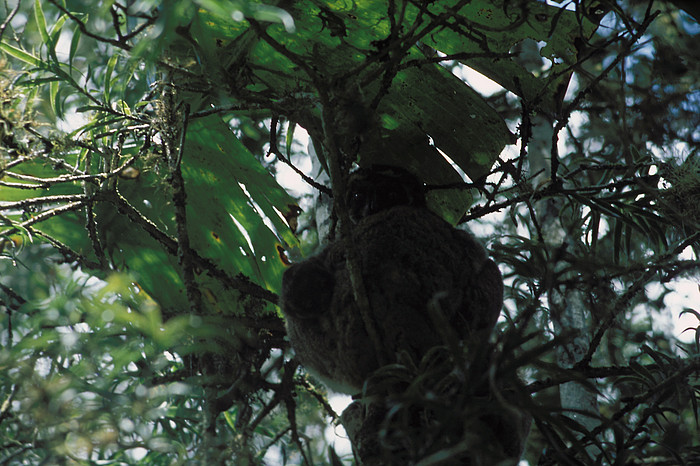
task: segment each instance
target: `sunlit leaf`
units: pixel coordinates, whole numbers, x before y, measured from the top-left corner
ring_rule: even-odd
[[[13,57],[24,62],[37,67],[41,67],[43,63],[40,59],[20,49],[8,44],[4,42],[0,42],[0,49],[4,51]]]
[[[104,75],[103,92],[104,97],[106,102],[109,102],[111,96],[110,94],[112,82],[112,78],[119,56],[118,54],[113,54],[110,58],[107,64],[106,70]]]

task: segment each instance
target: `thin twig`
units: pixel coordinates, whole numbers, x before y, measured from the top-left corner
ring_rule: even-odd
[[[57,177],[49,178],[45,178],[8,171],[4,171],[4,175],[10,177],[20,180],[33,182],[37,184],[16,183],[4,181],[0,181],[0,185],[20,189],[46,189],[56,184],[77,182],[82,181],[104,181],[117,176],[136,161],[139,155],[134,155],[127,160],[121,165],[109,171],[93,175],[88,174],[70,175],[61,175]]]
[[[17,0],[17,3],[6,19],[0,26],[0,41],[2,41],[2,38],[7,27],[18,12],[21,4],[21,0]]]
[[[46,204],[64,202],[87,201],[88,197],[83,194],[77,194],[73,195],[58,195],[32,198],[11,202],[0,201],[0,210],[5,210],[26,209],[30,207]]]
[[[0,231],[0,237],[12,234],[18,231],[18,229],[25,229],[33,225],[62,214],[80,209],[85,205],[86,201],[77,201],[75,202],[71,202],[63,206],[60,206],[43,212],[23,222],[17,224],[17,227],[13,226],[2,231]]]
[[[332,190],[325,186],[317,182],[312,178],[302,172],[299,168],[292,164],[288,157],[285,156],[279,149],[276,142],[277,136],[278,117],[274,116],[271,122],[270,129],[270,137],[269,141],[270,145],[267,155],[274,154],[297,173],[306,183],[319,190],[319,191],[332,197]]]
[[[77,24],[82,34],[103,43],[107,43],[116,47],[127,51],[131,51],[132,47],[128,45],[125,41],[108,38],[95,33],[91,32],[83,21],[70,11],[62,6],[57,0],[49,0],[56,8]],[[139,30],[143,30],[145,28],[139,28]],[[151,24],[156,21],[154,19]]]
[[[63,255],[66,262],[76,262],[81,266],[87,269],[100,269],[100,264],[89,260],[88,258],[75,251],[55,238],[42,231],[33,229],[29,229],[30,233],[35,236],[40,237],[53,246],[59,253]]]
[[[178,255],[178,262],[182,268],[187,297],[191,313],[196,314],[202,312],[202,297],[196,279],[194,260],[195,254],[190,245],[187,215],[187,197],[184,179],[181,170],[181,162],[184,155],[189,110],[186,106],[183,115],[180,130],[180,140],[176,148],[173,141],[165,141],[166,155],[171,162],[172,167],[170,176],[173,193],[172,197],[175,210],[175,219],[177,235]],[[176,108],[170,108],[169,112],[175,112]],[[170,99],[165,99],[171,104]]]

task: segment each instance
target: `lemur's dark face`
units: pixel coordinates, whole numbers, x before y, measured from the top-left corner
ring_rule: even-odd
[[[405,206],[424,207],[426,202],[424,186],[419,179],[409,172],[401,168],[382,165],[376,165],[369,168],[362,168],[351,174],[348,182],[347,195],[347,203],[351,220],[356,222],[366,217],[397,206]]]

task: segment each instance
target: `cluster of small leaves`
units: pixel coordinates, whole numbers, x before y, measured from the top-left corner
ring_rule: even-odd
[[[178,369],[183,364],[164,350],[182,339],[190,326],[183,320],[162,322],[156,303],[130,291],[129,279],[114,274],[108,282],[99,282],[64,265],[58,265],[59,256],[49,249],[30,247],[22,255],[22,262],[13,265],[7,261],[1,261],[3,280],[0,304],[3,309],[3,349],[0,356],[2,405],[2,445],[0,459],[6,464],[21,463],[62,462],[66,457],[79,461],[93,456],[104,460],[126,458],[139,449],[153,458],[186,448],[186,431],[173,410],[192,389],[181,384],[153,385],[152,375],[164,375]],[[21,296],[32,296],[32,301],[26,300]]]
[[[281,270],[279,243],[296,241],[274,208],[284,211],[293,202],[223,122],[192,121],[186,166],[180,171],[180,137],[187,122],[185,107],[176,107],[170,86],[149,82],[156,70],[155,63],[132,51],[131,41],[160,18],[144,11],[130,14],[119,3],[98,11],[95,20],[71,11],[64,3],[38,2],[9,12],[3,30],[0,189],[2,268],[3,354],[1,461],[61,461],[65,458],[119,462],[169,463],[177,458],[226,456],[256,463],[274,443],[294,444],[284,408],[294,396],[291,375],[296,365],[285,366],[279,354],[268,361],[272,348],[285,349],[281,322],[268,303],[275,303]],[[210,284],[201,285],[209,312],[199,309],[190,317],[185,296],[193,287],[195,273]],[[299,432],[319,430],[322,415],[299,413]],[[22,278],[52,276],[45,291],[23,286]],[[201,225],[200,234],[179,230],[185,209],[191,225]],[[175,180],[183,176],[190,190],[186,203]],[[41,241],[52,245],[59,256],[44,257]],[[13,18],[27,20],[19,29],[6,27]],[[201,163],[219,170],[215,181]],[[68,53],[59,43],[69,37]],[[272,228],[263,224],[263,216],[272,220]],[[197,272],[182,275],[181,266]],[[280,379],[285,367],[291,377]],[[217,414],[231,408],[225,419]]]
[[[194,457],[218,462],[223,458],[241,464],[257,464],[272,446],[293,444],[284,405],[293,399],[307,408],[298,412],[299,432],[315,436],[324,420],[322,411],[307,409],[319,403],[320,395],[313,388],[295,393],[291,378],[297,365],[284,367],[280,354],[270,360],[264,368],[265,382],[247,379],[241,382],[275,388],[274,393],[288,393],[286,398],[261,392],[243,404],[238,404],[216,420],[219,434],[214,440],[207,435],[203,412],[208,408],[207,391],[221,383],[212,376],[197,375],[188,366],[201,359],[203,354],[220,354],[228,347],[214,342],[229,338],[219,325],[191,316],[181,316],[164,320],[156,303],[135,288],[129,276],[112,274],[107,281],[101,281],[62,264],[61,256],[49,248],[30,246],[13,262],[1,261],[0,307],[3,311],[0,359],[0,390],[3,402],[1,411],[0,460],[6,464],[75,461],[101,461],[107,464],[169,464]]]
[[[635,32],[626,29],[632,19],[642,26],[653,12],[644,2],[604,22],[599,34],[608,51],[584,61],[575,81],[579,93],[564,101],[568,112],[547,116],[556,133],[547,135],[543,145],[549,159],[545,164],[534,164],[539,128],[525,111],[519,119],[522,136],[529,138],[529,158],[504,161],[502,170],[514,183],[493,193],[493,208],[487,203],[474,208],[469,218],[507,207],[513,224],[500,223],[494,253],[511,271],[514,282],[508,292],[520,314],[514,324],[538,332],[556,318],[556,307],[542,304],[554,293],[580,293],[588,336],[578,362],[571,368],[562,368],[555,353],[535,351],[558,339],[546,332],[516,348],[524,350],[525,376],[538,404],[532,412],[537,430],[532,433],[527,458],[545,464],[594,464],[625,464],[652,460],[672,464],[693,464],[697,459],[698,344],[682,344],[668,335],[660,322],[674,315],[697,315],[697,310],[668,306],[673,290],[667,284],[677,279],[695,279],[698,274],[698,216],[688,201],[697,197],[697,167],[698,131],[697,95],[687,83],[697,78],[697,71],[673,66],[698,53],[684,42],[697,32],[697,22],[675,9],[665,7],[636,42],[624,37]],[[601,416],[588,424],[561,410],[556,389],[575,382],[596,399]],[[671,42],[678,57],[667,63],[663,54],[654,54],[655,47],[668,47]],[[507,96],[493,96],[491,102],[512,106],[503,113],[512,115],[513,100]],[[660,106],[648,109],[650,88]],[[572,342],[578,336],[551,332]],[[556,145],[560,138],[567,143],[563,152]],[[664,69],[665,79],[653,72]],[[552,231],[558,231],[560,236],[551,239]],[[697,336],[698,328],[687,329]]]

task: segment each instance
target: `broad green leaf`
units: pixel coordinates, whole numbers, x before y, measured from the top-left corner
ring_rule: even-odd
[[[511,143],[513,138],[502,118],[489,106],[479,94],[443,68],[435,65],[427,65],[419,68],[415,67],[406,69],[398,74],[380,110],[386,109],[391,117],[399,120],[404,127],[420,128],[425,135],[432,138],[436,147],[444,152],[474,180],[488,173],[494,161],[505,145]]]
[[[379,108],[381,121],[393,123],[382,130],[379,140],[365,144],[360,155],[360,164],[389,163],[406,167],[423,177],[425,182],[434,185],[458,184],[462,179],[436,149],[428,146],[428,138],[432,138],[437,148],[445,153],[475,181],[487,173],[505,145],[512,142],[512,137],[501,117],[475,92],[442,67],[433,64],[405,68],[396,76]],[[265,30],[289,52],[314,63],[326,75],[351,74],[355,65],[360,71],[364,62],[373,62],[372,54],[377,42],[383,40],[389,32],[390,25],[385,4],[381,2],[361,2],[330,4],[312,0],[302,0],[288,7],[297,27],[292,35],[279,26],[271,25]],[[258,41],[251,50],[250,59],[261,65],[260,79],[280,89],[289,88],[289,77],[295,77],[298,84],[297,92],[303,93],[308,77],[303,67],[264,41]],[[437,211],[452,222],[456,222],[473,202],[470,193],[464,190],[442,190],[431,193],[431,202]],[[379,81],[375,79],[365,88],[357,88],[357,99],[369,99],[380,90]],[[416,51],[405,58],[419,64],[425,57]],[[373,69],[371,64],[366,69],[369,74]],[[321,118],[311,112],[311,119]]]
[[[465,64],[479,71],[514,93],[523,97],[533,106],[552,112],[556,110],[568,84],[573,66],[578,58],[575,43],[580,37],[589,38],[597,28],[597,24],[585,17],[579,17],[575,12],[537,2],[509,2],[505,0],[476,0],[466,3],[458,13],[468,20],[462,28],[441,28],[423,38],[424,43],[446,54],[509,53],[514,46],[526,38],[546,42],[546,46],[540,51],[542,56],[552,61],[552,68],[543,76],[535,76],[511,59],[498,60],[476,57],[460,60]],[[450,9],[453,2],[440,2],[433,5],[434,15]]]
[[[285,212],[296,203],[276,182],[260,163],[233,134],[225,123],[217,115],[193,121],[189,126],[182,171],[188,187],[188,212],[191,240],[194,247],[221,265],[222,269],[232,274],[243,273],[269,289],[278,290],[283,267],[278,248],[283,242],[293,247],[297,241],[277,212]],[[263,221],[264,217],[270,220],[274,228],[274,233]]]

